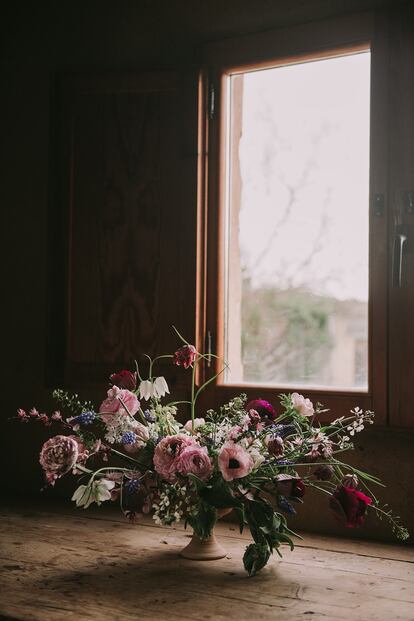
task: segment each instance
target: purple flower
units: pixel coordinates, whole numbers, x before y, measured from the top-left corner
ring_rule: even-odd
[[[276,412],[272,405],[268,401],[261,399],[257,399],[249,402],[245,408],[248,413],[253,409],[260,417],[260,419],[263,424],[268,425],[276,418]]]

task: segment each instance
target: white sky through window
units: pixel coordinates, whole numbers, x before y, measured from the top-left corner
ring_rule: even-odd
[[[242,267],[251,277],[253,286],[277,282],[280,287],[305,286],[308,290],[339,299],[368,300],[368,242],[370,52],[356,54],[246,73],[243,78],[243,105],[242,132],[239,149],[240,167],[242,181],[241,192],[239,241]]]

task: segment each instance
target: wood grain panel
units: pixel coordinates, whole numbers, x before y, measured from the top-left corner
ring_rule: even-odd
[[[63,84],[63,209],[66,216],[66,267],[64,271],[67,285],[64,323],[66,335],[65,381],[69,383],[102,381],[111,369],[130,364],[145,351],[153,356],[173,349],[177,343],[170,326],[174,324],[190,338],[194,338],[195,281],[196,275],[195,235],[197,194],[197,75],[152,74],[71,78]]]
[[[414,358],[413,354],[414,334],[414,214],[407,211],[406,193],[414,190],[414,7],[411,2],[397,7],[391,12],[390,23],[390,190],[392,213],[391,228],[393,232],[396,226],[404,226],[408,237],[403,258],[401,287],[391,286],[390,303],[390,420],[392,425],[414,427]],[[394,237],[390,236],[390,254],[393,249]]]

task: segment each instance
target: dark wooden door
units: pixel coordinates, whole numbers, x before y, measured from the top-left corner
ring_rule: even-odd
[[[71,78],[63,81],[60,142],[62,150],[57,172],[61,183],[51,210],[50,238],[53,264],[61,262],[52,272],[49,361],[51,379],[70,384],[102,382],[113,369],[129,365],[144,352],[153,356],[170,351],[177,343],[170,325],[175,324],[190,339],[194,339],[195,325],[197,166],[197,76],[171,73],[148,73],[144,74]]]

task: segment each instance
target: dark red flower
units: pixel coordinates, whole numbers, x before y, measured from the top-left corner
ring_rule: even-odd
[[[176,351],[173,356],[173,364],[178,366],[182,366],[186,369],[193,366],[197,353],[196,348],[192,345],[185,345]]]
[[[305,494],[306,489],[304,484],[301,479],[296,478],[289,475],[279,475],[276,484],[278,492],[282,495],[292,500],[301,502],[301,500]]]
[[[271,423],[276,417],[276,412],[272,405],[268,401],[261,399],[257,399],[249,402],[245,408],[248,413],[253,410],[259,414],[262,423],[266,425]]]
[[[364,518],[366,511],[368,505],[372,504],[372,499],[354,488],[341,485],[334,492],[330,500],[330,507],[339,521],[349,528],[361,527],[364,522]]]
[[[119,387],[117,388],[126,389],[132,391],[136,390],[137,382],[137,376],[136,372],[132,373],[131,371],[127,370],[122,370],[117,373],[112,374],[109,379],[112,385]]]

